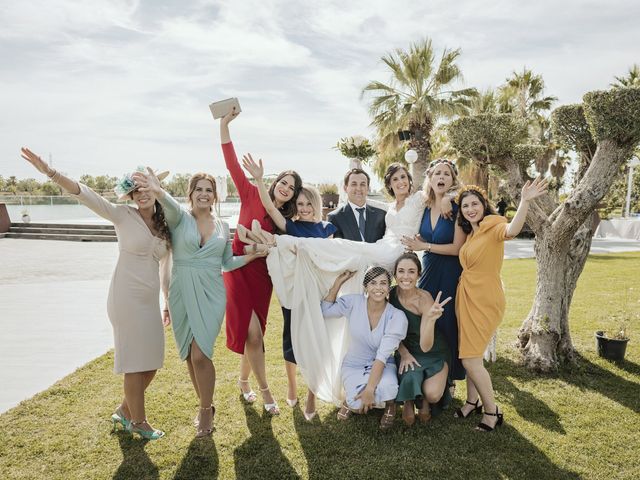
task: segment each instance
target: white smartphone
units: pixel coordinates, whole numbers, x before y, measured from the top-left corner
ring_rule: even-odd
[[[232,111],[234,106],[237,114],[241,112],[239,101],[237,97],[234,97],[223,100],[211,103],[209,106],[214,119],[222,118]]]

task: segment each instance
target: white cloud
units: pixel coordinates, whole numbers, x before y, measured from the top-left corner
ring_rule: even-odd
[[[366,103],[359,98],[362,87],[371,79],[388,80],[388,74],[379,59],[385,53],[429,35],[437,48],[462,48],[460,60],[467,86],[497,87],[512,71],[527,66],[545,77],[548,93],[558,96],[561,102],[577,102],[586,91],[607,87],[615,75],[623,74],[630,65],[640,61],[636,52],[640,37],[636,24],[640,7],[631,1],[593,2],[444,2],[339,1],[299,2],[279,0],[257,1],[150,1],[99,0],[87,3],[68,0],[5,2],[0,12],[0,77],[3,87],[0,91],[0,175],[34,176],[34,172],[18,158],[19,146],[26,144],[43,153],[51,152],[60,167],[76,177],[84,172],[118,174],[145,159],[176,172],[223,169],[215,124],[206,107],[213,100],[238,95],[245,112],[233,125],[234,140],[240,152],[249,151],[265,158],[270,172],[294,167],[310,180],[340,179],[347,163],[332,147],[341,136],[370,133]]]

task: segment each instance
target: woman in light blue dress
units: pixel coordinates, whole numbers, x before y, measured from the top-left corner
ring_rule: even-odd
[[[215,368],[212,361],[214,344],[222,325],[226,303],[226,294],[222,277],[222,270],[229,271],[240,267],[263,254],[257,253],[241,256],[233,256],[229,239],[229,226],[213,215],[213,207],[217,201],[215,179],[210,175],[201,172],[191,177],[188,192],[190,211],[183,210],[173,198],[163,190],[156,177],[150,171],[149,175],[135,174],[134,179],[142,191],[150,190],[155,194],[164,209],[167,223],[171,231],[173,250],[173,261],[169,295],[169,307],[175,339],[181,359],[186,360],[190,376],[200,403],[200,408],[197,420],[197,437],[211,435],[215,409],[212,405],[215,382]]]
[[[354,412],[365,413],[372,408],[385,408],[379,427],[384,430],[392,427],[396,413],[395,399],[398,391],[398,382],[393,354],[407,334],[408,321],[405,313],[387,303],[392,275],[382,267],[375,266],[368,269],[363,282],[365,293],[337,296],[339,289],[355,272],[345,272],[339,275],[321,305],[324,318],[347,317],[349,336],[349,346],[341,366],[341,375],[346,398],[338,413],[338,420],[347,420]]]

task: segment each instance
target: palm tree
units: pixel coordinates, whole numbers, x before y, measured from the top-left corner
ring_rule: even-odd
[[[616,82],[610,85],[615,88],[630,87],[640,87],[640,66],[634,64],[629,70],[628,75],[624,77],[615,77]]]
[[[551,108],[552,104],[558,99],[554,96],[544,96],[545,83],[541,75],[534,74],[532,70],[523,67],[522,73],[513,72],[511,77],[507,78],[505,84],[499,88],[498,105],[501,113],[511,113],[525,119],[528,125],[528,134],[530,142],[548,146],[547,151],[545,155],[538,159],[536,166],[539,172],[543,173],[548,169],[550,161],[555,157],[556,147],[551,138],[550,122],[547,113]]]
[[[397,157],[400,141],[397,134],[401,130],[411,131],[411,138],[409,146],[418,152],[418,159],[414,167],[415,185],[421,185],[431,152],[431,133],[437,121],[442,118],[448,118],[466,113],[471,99],[478,93],[473,88],[454,90],[451,84],[462,79],[461,71],[456,62],[461,53],[459,49],[451,50],[445,48],[437,64],[433,45],[431,39],[424,39],[411,45],[408,51],[397,49],[381,58],[391,72],[390,82],[371,81],[364,87],[361,97],[370,96],[369,112],[373,119],[371,125],[377,129],[377,144],[379,155],[374,170],[378,172],[384,170],[385,166],[381,164]]]

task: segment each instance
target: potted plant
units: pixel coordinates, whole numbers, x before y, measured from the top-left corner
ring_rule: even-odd
[[[337,206],[339,200],[338,189],[336,185],[328,183],[324,183],[319,185],[319,189],[322,199],[323,207],[332,208]]]
[[[610,334],[605,331],[596,331],[595,334],[597,351],[599,356],[611,360],[623,360],[625,355],[627,344],[629,340],[628,332],[627,321],[623,320],[615,331]]]
[[[21,212],[22,216],[22,219],[23,223],[28,224],[30,223],[31,219],[29,215],[29,213],[27,209],[23,209]]]

